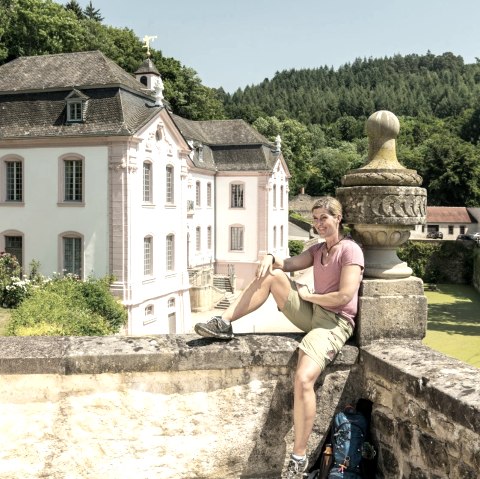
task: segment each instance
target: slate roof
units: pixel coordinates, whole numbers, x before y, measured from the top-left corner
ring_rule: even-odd
[[[130,75],[100,52],[82,52],[76,53],[19,58],[0,67],[0,139],[63,136],[95,136],[124,135],[130,136],[157,114],[161,107],[154,105],[154,100],[144,90],[144,85]],[[75,90],[87,97],[84,122],[66,122],[66,99]]]
[[[195,148],[195,143],[201,144],[203,148],[203,162],[199,162],[199,158],[196,153],[193,161],[196,166],[224,171],[271,171],[280,155],[275,149],[274,145],[247,123],[242,120],[224,120],[196,121],[188,120],[177,115],[171,115],[174,121],[186,140],[192,140]]]
[[[24,57],[20,57],[10,62],[0,66],[0,92],[37,91],[68,89],[72,88],[117,86],[121,85],[146,96],[143,85],[119,66],[99,51],[91,51]]]
[[[476,221],[471,216],[468,211],[466,207],[445,207],[427,206],[427,216],[426,220],[428,224],[437,223],[454,223],[469,224]]]

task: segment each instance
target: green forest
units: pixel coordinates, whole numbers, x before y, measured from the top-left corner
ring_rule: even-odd
[[[151,58],[161,74],[165,87],[165,97],[174,113],[193,120],[232,119],[242,118],[272,141],[279,134],[282,139],[282,150],[291,172],[290,195],[297,195],[301,188],[311,195],[333,194],[345,173],[364,164],[368,149],[365,127],[366,120],[374,111],[388,109],[400,119],[401,129],[397,144],[398,159],[405,167],[417,170],[423,179],[423,186],[428,188],[428,205],[455,206],[480,206],[480,59],[474,64],[465,64],[462,57],[453,53],[395,56],[387,58],[357,58],[337,69],[325,66],[311,69],[281,71],[257,85],[250,85],[231,94],[204,86],[196,71],[173,58],[163,57],[161,50],[151,49]],[[146,50],[141,40],[131,29],[110,27],[92,1],[84,8],[75,0],[62,4],[47,0],[0,0],[0,64],[24,56],[94,50],[99,50],[132,74],[146,58]]]

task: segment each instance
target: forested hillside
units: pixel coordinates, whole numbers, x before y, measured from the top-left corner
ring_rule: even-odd
[[[290,193],[295,196],[303,186],[310,195],[333,194],[347,171],[362,165],[366,159],[368,147],[364,131],[365,121],[376,110],[387,109],[399,116],[401,127],[397,150],[400,162],[406,167],[416,169],[423,178],[430,205],[457,206],[480,206],[480,63],[465,65],[463,59],[453,53],[397,56],[378,59],[358,59],[337,69],[326,67],[278,72],[273,78],[230,94],[204,86],[195,71],[173,58],[163,57],[161,50],[151,49],[152,59],[161,74],[165,87],[165,97],[176,114],[195,120],[242,118],[253,125],[272,142],[278,134],[282,139],[282,150],[291,171]],[[49,0],[0,0],[0,64],[24,56],[78,51],[99,50],[132,74],[145,59],[146,51],[142,42],[130,28],[112,28],[91,1],[83,10],[76,0],[70,0],[65,5]]]
[[[405,167],[416,169],[423,178],[429,194],[428,201],[430,205],[459,206],[480,206],[480,151],[478,145],[480,134],[480,63],[465,65],[462,57],[447,53],[437,56],[429,53],[425,55],[411,55],[377,59],[358,59],[335,70],[328,67],[278,72],[273,78],[223,97],[228,117],[240,117],[251,122],[263,133],[272,138],[279,133],[288,145],[285,153],[294,174],[291,191],[296,193],[301,186],[306,186],[306,192],[315,195],[334,192],[345,172],[364,163],[367,153],[367,144],[364,131],[365,121],[376,110],[387,109],[396,114],[401,121],[401,132],[397,143],[399,159]]]

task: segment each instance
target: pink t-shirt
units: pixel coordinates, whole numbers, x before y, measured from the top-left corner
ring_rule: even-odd
[[[313,258],[313,265],[314,285],[315,293],[324,294],[339,290],[340,278],[342,267],[348,265],[357,265],[361,266],[363,274],[364,264],[364,258],[363,253],[359,245],[351,239],[346,238],[339,242],[337,247],[330,253],[327,264],[323,265],[321,260],[323,250],[324,262],[326,263],[326,245],[324,242],[313,245],[308,250]],[[354,326],[354,319],[357,313],[358,307],[358,289],[349,303],[338,308],[324,308],[340,315],[350,320]]]

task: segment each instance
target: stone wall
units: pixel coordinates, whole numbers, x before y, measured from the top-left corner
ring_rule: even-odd
[[[475,479],[479,477],[480,463],[480,370],[436,352],[414,341],[380,341],[363,348],[361,352],[362,371],[364,375],[363,394],[373,402],[372,421],[372,430],[378,451],[380,477],[388,479],[402,478],[409,479]]]
[[[190,479],[279,478],[292,444],[292,377],[296,361],[296,347],[301,336],[293,334],[259,335],[242,335],[229,342],[216,342],[194,336],[177,336],[77,338],[0,338],[0,399],[1,429],[0,478],[5,479],[132,479]],[[480,371],[425,348],[418,341],[375,341],[359,350],[348,344],[319,379],[317,416],[309,452],[312,464],[317,457],[334,412],[361,397],[373,401],[372,430],[379,453],[378,479],[471,478],[480,466]]]

